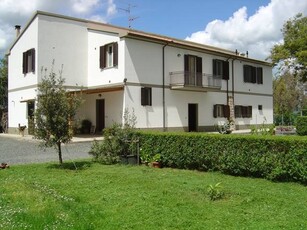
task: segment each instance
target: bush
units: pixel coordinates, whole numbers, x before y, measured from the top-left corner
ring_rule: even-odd
[[[130,155],[134,155],[136,153],[136,149],[138,140],[138,135],[135,131],[135,118],[134,114],[130,115],[128,110],[126,110],[124,116],[124,124],[115,123],[109,128],[105,128],[103,134],[104,140],[99,142],[94,142],[89,153],[91,155],[93,155],[95,161],[105,164],[112,164],[119,163],[121,157],[126,157]]]
[[[207,134],[177,133],[140,133],[142,151],[153,155],[157,153],[161,154],[161,162],[163,166],[185,169],[193,169],[205,171],[220,171],[227,174],[242,176],[258,177],[265,178],[276,181],[297,181],[307,185],[307,143],[306,138],[300,137],[267,136],[249,135],[221,135]]]
[[[297,127],[296,125],[297,134],[301,136],[306,136],[307,134],[307,116],[300,116],[302,117],[298,117],[297,120]]]

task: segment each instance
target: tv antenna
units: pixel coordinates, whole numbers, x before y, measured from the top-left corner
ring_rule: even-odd
[[[131,8],[135,8],[136,6],[137,5],[128,4],[127,8],[117,8],[124,11],[128,14],[128,24],[130,29],[131,27],[132,22],[138,18],[140,17],[133,17],[131,14]]]

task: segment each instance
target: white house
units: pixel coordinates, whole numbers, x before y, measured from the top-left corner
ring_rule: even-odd
[[[18,125],[28,125],[28,118],[32,116],[37,95],[37,86],[45,72],[53,68],[54,72],[62,71],[62,75],[66,80],[67,87],[74,90],[79,90],[83,87],[83,95],[85,102],[80,109],[77,119],[89,119],[99,131],[115,122],[121,122],[124,108],[133,109],[137,119],[136,127],[145,129],[200,131],[210,131],[214,129],[214,125],[225,122],[228,118],[234,120],[237,129],[247,128],[251,125],[266,123],[273,124],[272,69],[270,63],[249,58],[245,55],[233,51],[125,28],[117,27],[108,24],[37,11],[20,33],[8,51],[9,67],[9,133],[17,132]]]

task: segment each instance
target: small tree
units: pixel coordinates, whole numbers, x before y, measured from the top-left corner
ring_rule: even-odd
[[[73,133],[72,132],[71,122],[80,106],[82,101],[81,97],[74,93],[68,92],[63,85],[65,82],[60,73],[60,78],[57,78],[55,73],[51,72],[48,77],[44,76],[41,83],[38,86],[38,96],[37,107],[35,113],[35,120],[36,124],[34,137],[38,139],[43,140],[43,147],[51,147],[53,146],[57,149],[59,158],[59,163],[62,164],[63,163],[61,147],[61,143],[68,143],[72,138]]]

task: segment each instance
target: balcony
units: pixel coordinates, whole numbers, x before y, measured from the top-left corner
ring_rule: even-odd
[[[177,71],[175,72],[170,72],[170,85],[171,89],[183,90],[192,91],[203,91],[201,92],[220,90],[221,88],[221,76],[216,76],[203,73],[197,73],[181,71]]]

